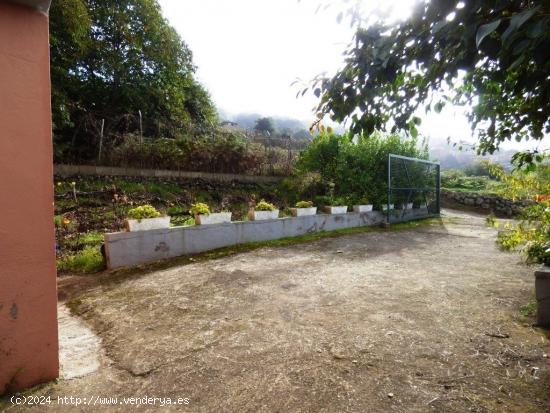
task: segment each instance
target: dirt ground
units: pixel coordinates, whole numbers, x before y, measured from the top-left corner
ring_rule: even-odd
[[[142,405],[138,411],[247,412],[550,412],[550,344],[548,332],[532,327],[533,319],[520,315],[519,310],[533,295],[533,270],[521,263],[519,255],[500,252],[495,245],[496,230],[486,227],[483,218],[469,213],[453,212],[443,225],[399,231],[361,233],[285,247],[268,248],[137,276],[116,284],[94,286],[71,304],[102,339],[101,369],[89,375],[44,386],[32,394],[53,397],[119,397],[155,397],[186,398],[188,403],[174,407]],[[129,411],[128,406],[61,406],[56,403],[34,409],[42,412],[83,411]],[[23,410],[14,406],[7,411]]]

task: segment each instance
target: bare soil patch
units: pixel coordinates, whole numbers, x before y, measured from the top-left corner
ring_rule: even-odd
[[[496,230],[486,227],[481,216],[455,212],[452,223],[397,232],[367,232],[285,247],[265,248],[224,258],[158,271],[113,283],[93,286],[71,304],[101,338],[104,351],[101,369],[88,376],[45,386],[35,393],[54,397],[70,395],[182,397],[190,398],[189,406],[177,406],[174,411],[213,412],[469,412],[550,412],[550,344],[547,333],[531,326],[533,320],[520,315],[518,309],[533,296],[533,270],[523,264],[517,255],[500,252],[495,245]],[[129,411],[127,406],[83,407],[81,411]],[[75,411],[74,407],[54,406],[39,411]],[[139,410],[157,411],[158,406],[142,406]]]

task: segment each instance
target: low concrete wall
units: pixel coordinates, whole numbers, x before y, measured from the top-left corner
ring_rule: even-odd
[[[446,190],[441,190],[441,197],[443,201],[450,201],[467,206],[481,209],[486,211],[508,216],[511,216],[519,214],[522,208],[531,204],[531,201],[527,200],[522,200],[514,201],[495,195],[482,194],[473,192],[457,192]]]
[[[229,246],[251,242],[272,240],[289,237],[293,237],[314,232],[375,225],[385,222],[386,216],[379,211],[364,213],[350,213],[338,215],[319,214],[317,215],[258,221],[233,222],[229,223],[186,227],[177,227],[147,231],[133,232],[122,232],[105,234],[105,248],[108,268],[128,267],[178,256],[198,253]],[[390,222],[399,222],[431,216],[426,209],[407,210],[403,216],[396,210]]]
[[[62,177],[67,177],[80,175],[87,176],[118,176],[141,177],[172,178],[197,179],[202,179],[210,181],[232,182],[232,181],[252,183],[269,183],[282,181],[283,177],[265,176],[260,176],[233,174],[212,173],[168,170],[159,170],[115,167],[84,165],[69,165],[59,164],[54,166],[54,175]]]

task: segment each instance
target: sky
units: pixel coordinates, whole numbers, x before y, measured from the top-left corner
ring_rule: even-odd
[[[315,119],[313,110],[318,100],[310,93],[296,99],[297,92],[307,85],[312,78],[322,73],[333,74],[343,65],[343,53],[353,36],[354,31],[345,20],[339,23],[335,19],[342,6],[342,2],[334,2],[328,9],[316,11],[319,4],[327,4],[331,2],[314,0],[159,0],[164,15],[191,49],[198,79],[208,90],[218,108],[229,115],[240,113],[257,113],[261,115],[289,117],[310,122]],[[441,114],[422,115],[423,122],[419,129],[420,133],[432,139],[445,139],[449,137],[454,141],[474,142],[470,126],[460,107],[445,107]],[[381,8],[390,8],[390,19],[397,20],[407,18],[413,0],[363,0],[363,14],[368,15]],[[505,149],[516,149],[518,144],[504,144]],[[297,79],[299,84],[292,85]]]

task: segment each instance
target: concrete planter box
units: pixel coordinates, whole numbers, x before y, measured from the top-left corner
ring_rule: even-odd
[[[273,219],[277,219],[279,215],[279,211],[277,208],[276,210],[270,211],[263,211],[251,210],[249,213],[249,218],[251,221],[255,221]]]
[[[427,205],[426,203],[422,203],[416,206],[414,206],[414,209],[427,209]]]
[[[387,211],[387,204],[383,204],[382,207],[382,211]],[[390,210],[393,210],[394,208],[394,204],[390,204],[389,207]]]
[[[215,213],[195,215],[194,219],[196,224],[199,225],[217,224],[222,223],[231,222],[231,212],[223,212],[219,213]]]
[[[354,205],[353,207],[353,211],[359,213],[371,212],[373,210],[373,206],[372,204],[368,204],[366,205]]]
[[[397,204],[396,209],[401,210],[409,210],[413,209],[413,203],[403,203],[401,204]]]
[[[317,207],[311,207],[309,208],[290,208],[291,214],[292,216],[297,217],[303,216],[316,215],[317,211]]]
[[[550,267],[544,266],[535,272],[535,292],[537,303],[537,325],[544,327],[550,327]]]
[[[324,206],[324,211],[329,214],[343,214],[347,213],[348,206]]]
[[[142,219],[141,220],[131,219],[127,219],[125,222],[126,227],[130,232],[151,230],[158,229],[168,228],[170,224],[170,216],[162,216],[162,217]]]

